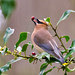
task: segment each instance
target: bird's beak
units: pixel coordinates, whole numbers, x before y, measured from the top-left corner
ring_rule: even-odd
[[[31,19],[34,23],[36,26],[39,20],[35,17],[33,17],[35,16],[31,17]]]

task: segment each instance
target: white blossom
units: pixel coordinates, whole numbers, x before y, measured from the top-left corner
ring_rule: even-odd
[[[18,46],[17,49],[18,52],[21,52],[22,49],[21,46]]]

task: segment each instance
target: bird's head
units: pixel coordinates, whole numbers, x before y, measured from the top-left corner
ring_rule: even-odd
[[[43,26],[47,27],[48,25],[44,20],[40,20],[33,16],[32,15],[31,20],[34,22],[35,26]]]

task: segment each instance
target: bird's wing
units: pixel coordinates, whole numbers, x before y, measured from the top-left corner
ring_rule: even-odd
[[[52,38],[52,36],[49,36],[51,35],[47,32],[48,33],[44,32],[46,33],[38,32],[34,37],[34,41],[36,45],[37,45],[45,51],[50,54],[56,57],[57,58],[61,58],[61,56],[62,58],[61,53],[58,48],[55,42]]]

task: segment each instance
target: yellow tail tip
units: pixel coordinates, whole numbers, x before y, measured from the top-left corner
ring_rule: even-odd
[[[65,66],[69,64],[68,63],[64,63],[61,65]]]

